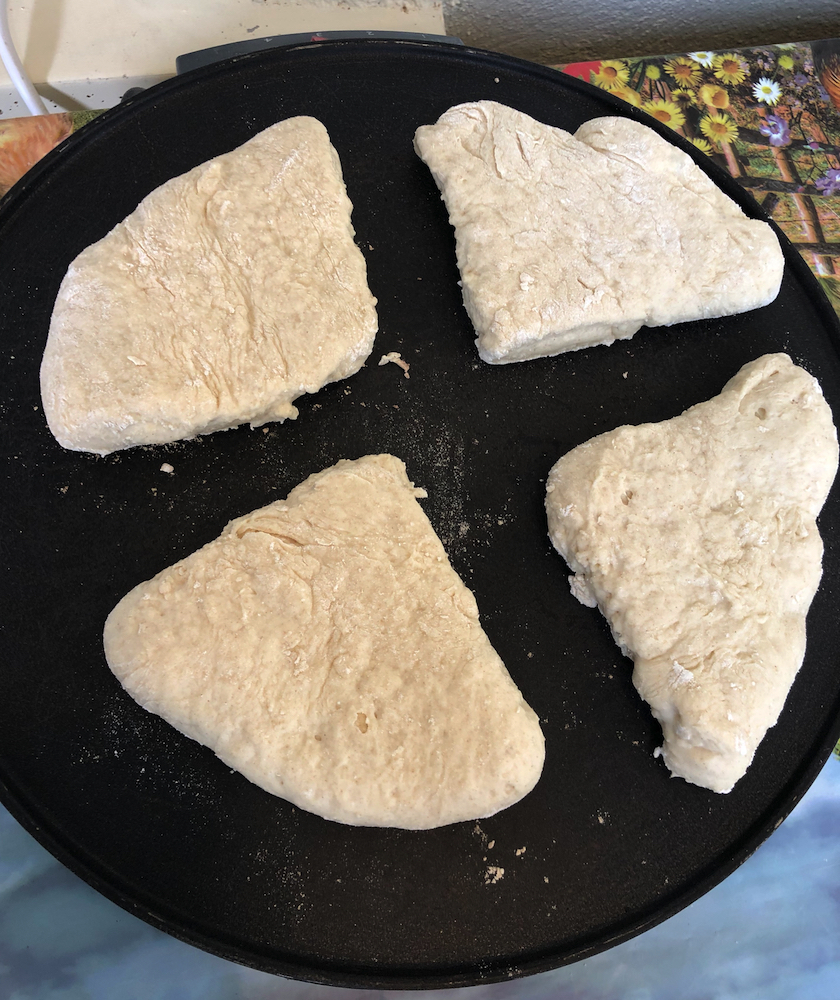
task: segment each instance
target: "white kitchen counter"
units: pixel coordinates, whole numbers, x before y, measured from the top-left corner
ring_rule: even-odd
[[[51,111],[96,109],[114,106],[129,88],[149,86],[175,74],[176,56],[215,45],[287,33],[345,30],[381,30],[445,34],[441,0],[225,0],[20,0],[9,7],[9,24],[15,46],[26,70]],[[29,114],[0,64],[0,118]]]

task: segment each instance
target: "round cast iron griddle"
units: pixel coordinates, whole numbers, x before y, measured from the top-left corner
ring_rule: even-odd
[[[766,352],[785,351],[819,378],[836,413],[840,410],[837,322],[803,262],[789,246],[782,293],[772,306],[746,315],[640,332],[634,340],[536,361],[493,368],[478,360],[460,297],[451,228],[431,175],[412,150],[413,132],[455,103],[491,97],[570,131],[593,115],[635,113],[627,105],[550,70],[497,55],[436,45],[353,41],[257,53],[166,82],[87,126],[16,188],[0,211],[3,545],[0,771],[3,800],[24,825],[75,872],[132,912],[198,947],[265,970],[324,983],[383,988],[459,986],[545,970],[592,954],[656,924],[711,888],[746,858],[790,811],[825,761],[840,729],[838,490],[821,516],[826,546],[824,582],[811,610],[808,654],[779,723],[766,737],[747,776],[725,797],[674,779],[652,754],[661,737],[601,616],[570,596],[565,565],[548,544],[543,506],[544,477],[555,460],[573,446],[619,424],[666,419],[717,393],[742,364]],[[548,748],[544,774],[533,794],[496,817],[425,832],[351,828],[323,821],[263,792],[132,701],[108,671],[100,644],[104,617],[128,589],[215,537],[227,520],[281,497],[308,475],[338,460],[392,451],[430,495],[424,506],[458,570],[477,597],[485,629],[543,724]],[[370,362],[358,375],[301,401],[299,420],[254,431],[246,428],[169,446],[138,448],[102,459],[61,450],[45,426],[39,403],[38,370],[58,283],[75,254],[107,232],[159,183],[237,145],[276,120],[301,113],[323,120],[340,155],[382,325]],[[755,204],[698,154],[696,160],[751,215]],[[377,359],[395,349],[411,364],[410,377]]]

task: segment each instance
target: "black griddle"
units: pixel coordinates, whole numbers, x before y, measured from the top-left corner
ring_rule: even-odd
[[[542,971],[592,955],[669,917],[727,876],[774,830],[808,788],[840,734],[838,488],[820,518],[826,545],[823,583],[810,612],[807,657],[778,724],[765,738],[746,777],[724,797],[672,778],[653,754],[662,734],[631,686],[631,663],[621,657],[600,614],[580,605],[569,592],[567,568],[548,543],[543,505],[545,474],[566,450],[619,424],[666,419],[717,393],[742,364],[766,352],[785,351],[820,379],[835,414],[840,412],[840,341],[837,320],[802,260],[784,239],[787,272],[776,303],[745,315],[639,332],[634,340],[501,368],[480,363],[460,298],[452,232],[432,177],[411,149],[414,130],[458,102],[493,98],[569,131],[595,115],[640,113],[601,91],[533,64],[463,47],[375,40],[309,44],[232,59],[159,85],[91,123],[33,169],[0,205],[0,439],[3,577],[0,622],[0,798],[25,827],[66,865],[127,910],[193,945],[259,969],[326,984],[378,988],[463,986]],[[283,496],[306,476],[339,460],[374,452],[394,452],[429,495],[424,506],[464,581],[475,591],[485,629],[545,729],[547,753],[543,779],[524,801],[492,818],[426,832],[352,828],[321,820],[261,791],[132,701],[108,671],[100,644],[104,617],[127,590],[216,536],[228,520]],[[110,230],[159,183],[243,142],[278,119],[309,113],[324,121],[341,158],[371,288],[379,300],[380,330],[371,359],[361,373],[301,401],[298,421],[99,457],[61,450],[44,425],[37,374],[57,287],[74,255]],[[737,184],[663,127],[750,216],[761,213]],[[377,359],[392,350],[411,364],[410,377]]]

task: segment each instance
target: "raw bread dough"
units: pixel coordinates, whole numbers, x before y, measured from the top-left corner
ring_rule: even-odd
[[[573,135],[500,104],[484,101],[459,105],[444,113],[436,124],[418,128],[414,144],[442,192],[453,225],[465,307],[476,330],[479,355],[487,362],[498,364],[545,356],[630,337],[643,325],[656,326],[731,314],[769,304],[778,294],[784,261],[776,236],[766,223],[749,219],[688,156],[647,127],[627,118],[611,117],[589,120]]]
[[[493,814],[522,798],[539,779],[545,747],[538,719],[522,697],[480,625],[475,600],[450,565],[440,541],[415,498],[426,494],[409,483],[403,463],[388,454],[342,462],[309,478],[282,500],[231,522],[219,538],[130,592],[110,614],[103,634],[108,665],[139,704],[213,750],[224,761],[263,788],[325,818],[351,824],[422,829]]]
[[[299,116],[275,124],[236,149],[171,180],[149,194],[129,217],[74,259],[60,287],[41,369],[42,402],[50,429],[64,447],[103,454],[135,445],[167,442],[237,426],[296,417],[293,399],[357,372],[371,351],[377,327],[375,301],[367,286],[365,260],[353,240],[350,203],[343,183],[340,161],[321,122]]]
[[[572,593],[585,604],[601,608],[622,651],[636,662],[632,680],[664,729],[662,756],[673,774],[719,792],[727,792],[745,772],[766,730],[775,724],[805,653],[805,618],[821,576],[822,544],[815,521],[835,477],[838,459],[837,437],[829,408],[815,379],[781,353],[747,363],[716,397],[662,423],[621,427],[576,447],[557,462],[548,476],[546,501],[550,538],[573,570]]]

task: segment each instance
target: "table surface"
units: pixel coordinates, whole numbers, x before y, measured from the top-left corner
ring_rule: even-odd
[[[840,756],[836,753],[782,827],[732,876],[682,912],[644,934],[590,960],[530,978],[430,996],[464,995],[482,1000],[514,998],[580,1000],[838,1000],[840,982]],[[740,50],[576,64],[558,68],[610,90],[666,122],[696,144],[747,187],[798,248],[840,314],[840,40]],[[0,996],[21,1000],[264,1000],[271,998],[361,997],[375,994],[291,982],[231,964],[176,940],[122,911],[60,865],[0,807]],[[0,190],[2,194],[39,158],[92,115],[86,114],[0,121]]]

